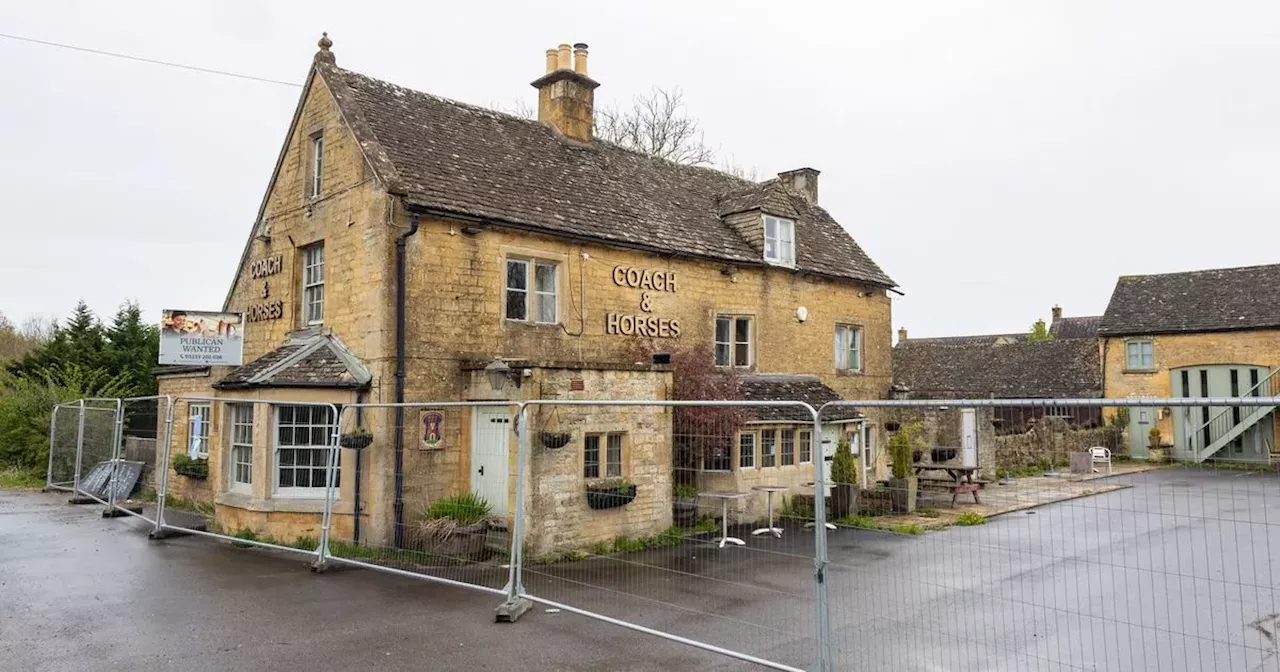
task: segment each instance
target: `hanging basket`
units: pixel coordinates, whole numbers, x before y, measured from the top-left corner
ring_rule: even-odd
[[[366,433],[353,433],[340,436],[339,445],[344,448],[355,449],[363,449],[368,447],[373,442],[373,438],[372,434]]]
[[[560,432],[544,431],[540,433],[540,440],[543,445],[550,449],[558,449],[563,447],[569,443],[572,435],[568,432]]]

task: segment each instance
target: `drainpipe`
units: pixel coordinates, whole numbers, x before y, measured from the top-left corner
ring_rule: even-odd
[[[360,449],[354,451],[355,459],[355,470],[353,516],[353,541],[357,546],[360,541],[361,519],[361,466],[364,450]],[[358,405],[364,402],[364,392],[358,389],[355,395],[356,407],[355,424],[357,428],[363,426],[362,417],[363,408]]]
[[[403,485],[404,442],[403,438],[404,408],[398,405],[404,403],[406,343],[406,250],[407,240],[419,230],[420,220],[419,214],[412,214],[410,229],[397,237],[395,249],[396,277],[396,326],[395,333],[396,363],[394,389],[395,401],[397,405],[394,409],[395,422],[394,447],[394,510],[395,530],[394,539],[396,548],[403,548],[403,528],[404,518]]]

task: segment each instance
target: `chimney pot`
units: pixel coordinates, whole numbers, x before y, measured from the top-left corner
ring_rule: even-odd
[[[898,339],[899,343],[903,342],[908,340],[908,330],[904,327],[900,327],[898,330]]]
[[[568,70],[572,70],[571,61],[571,46],[566,43],[561,43],[558,48],[558,52],[557,69]]]
[[[551,73],[557,69],[558,57],[556,49],[548,49],[546,52],[546,73]]]
[[[587,67],[588,45],[580,42],[573,45],[574,67],[575,72],[583,75],[587,75]]]
[[[1063,313],[1063,308],[1059,305],[1054,305],[1051,311],[1052,317],[1052,321],[1055,322],[1059,321],[1062,317]]]

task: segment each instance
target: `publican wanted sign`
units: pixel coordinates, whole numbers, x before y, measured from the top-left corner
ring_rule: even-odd
[[[238,313],[226,313],[174,310],[163,310],[160,331],[159,365],[223,365],[238,366],[242,364],[243,329],[243,315]]]

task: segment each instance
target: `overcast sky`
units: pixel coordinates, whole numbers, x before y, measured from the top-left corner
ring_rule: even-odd
[[[589,42],[598,105],[624,101],[654,85],[683,88],[688,107],[722,155],[767,175],[805,165],[820,169],[820,200],[906,293],[894,301],[894,323],[920,336],[1023,330],[1058,302],[1068,315],[1101,314],[1118,275],[1279,262],[1280,150],[1280,3],[1272,1],[932,1],[859,3],[566,2],[50,2],[0,6],[0,32],[290,82],[303,80],[322,29],[330,33],[339,65],[403,85],[479,105],[537,100],[529,83],[543,72],[545,50],[561,42]],[[66,315],[80,297],[107,318],[123,299],[137,299],[152,319],[162,307],[219,309],[296,104],[299,89],[106,57],[0,38],[0,311],[17,321],[35,314]]]

